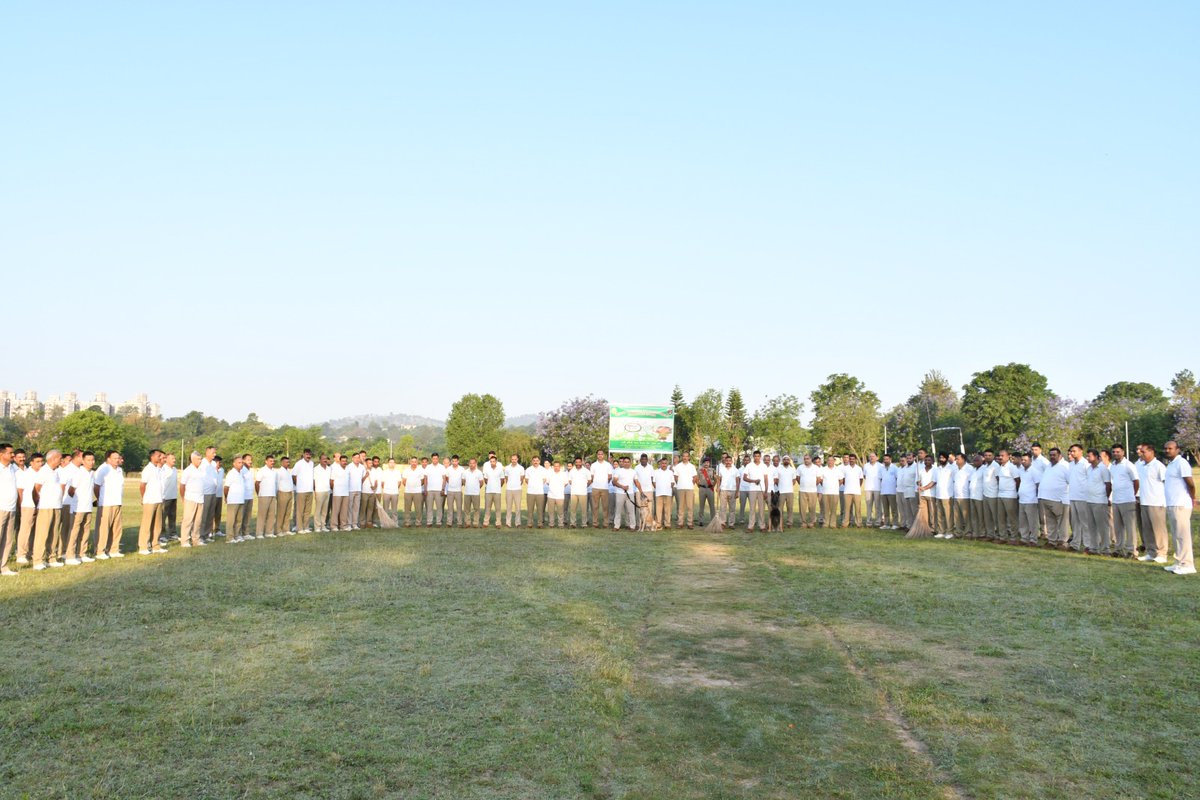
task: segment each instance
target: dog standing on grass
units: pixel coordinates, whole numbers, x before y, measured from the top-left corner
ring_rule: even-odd
[[[780,499],[780,492],[772,492],[771,495],[769,519],[769,526],[768,530],[771,532],[782,532],[782,516],[779,503]]]

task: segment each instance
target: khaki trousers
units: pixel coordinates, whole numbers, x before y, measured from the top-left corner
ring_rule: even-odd
[[[681,489],[676,491],[677,515],[677,523],[680,528],[685,527],[685,523],[688,528],[694,528],[694,509],[696,493],[693,487],[692,489]]]
[[[842,528],[851,527],[861,527],[863,523],[861,517],[861,495],[847,492],[843,496],[843,508],[841,524]]]
[[[838,512],[839,494],[820,494],[821,502],[821,514],[823,518],[823,527],[828,528],[834,528],[838,527]]]
[[[53,508],[37,509],[35,531],[33,564],[44,563],[55,558],[56,552],[56,544],[55,540],[59,533],[61,522],[61,505]]]
[[[669,529],[673,526],[671,524],[672,498],[670,495],[654,496],[653,513],[653,518],[658,525],[663,529]]]
[[[202,538],[210,538],[214,529],[214,524],[221,500],[218,495],[204,495],[202,507],[201,532]]]
[[[1176,564],[1189,567],[1194,566],[1193,559],[1193,548],[1191,520],[1192,506],[1167,507],[1167,521],[1170,529]]]
[[[1019,518],[1018,528],[1020,539],[1023,543],[1036,544],[1040,533],[1040,509],[1038,503],[1019,504],[1018,514]]]
[[[515,526],[521,526],[521,499],[522,493],[520,489],[505,489],[505,498],[506,524],[509,527],[514,527],[514,514],[515,516]]]
[[[880,502],[880,494],[878,491],[864,490],[864,495],[866,507],[866,513],[865,524],[869,527],[882,525],[882,506]]]
[[[163,530],[168,536],[172,536],[176,535],[178,530],[177,523],[177,499],[163,500]]]
[[[597,528],[607,527],[611,522],[611,518],[608,513],[609,503],[609,493],[606,488],[601,489],[594,489],[591,491],[592,513],[592,525]]]
[[[251,497],[243,502],[243,506],[241,518],[241,523],[238,535],[245,537],[253,536],[253,532],[251,523],[253,519],[253,494],[251,491]]]
[[[120,547],[123,530],[122,506],[118,505],[100,506],[100,516],[98,542],[96,552],[110,555],[120,551]]]
[[[435,490],[427,493],[425,498],[426,512],[426,525],[441,525],[443,521],[444,508],[445,502],[445,495],[439,490]]]
[[[260,496],[258,500],[257,533],[261,536],[274,535],[278,532],[276,511],[278,499],[274,496]]]
[[[952,532],[951,511],[951,499],[935,498],[936,518],[933,525],[936,533],[946,534]]]
[[[372,526],[376,521],[377,512],[376,501],[376,495],[372,492],[361,492],[359,500],[359,514],[358,523],[359,527],[364,529]]]
[[[446,514],[446,526],[463,525],[463,493],[461,490],[453,491],[448,490],[445,496],[446,504]]]
[[[561,528],[563,523],[563,508],[564,500],[555,498],[546,498],[545,503],[546,503],[547,525],[550,527]]]
[[[321,531],[329,529],[330,492],[315,492],[315,507],[314,516],[315,530]]]
[[[404,495],[404,527],[419,527],[422,523],[422,517],[424,509],[424,494],[417,492],[406,492]]]
[[[543,524],[543,516],[545,508],[545,495],[541,494],[533,494],[531,493],[526,495],[526,510],[528,517],[526,522],[527,526],[533,528],[540,528]]]
[[[999,538],[1000,534],[1000,520],[999,497],[984,497],[984,535],[993,538]]]
[[[483,500],[484,504],[484,508],[482,518],[484,527],[488,526],[489,522],[500,528],[502,521],[502,496],[500,492],[485,492]]]
[[[815,492],[799,492],[799,500],[801,523],[804,527],[815,527],[820,511],[820,495]]]
[[[480,524],[480,504],[481,496],[478,494],[463,494],[465,524],[467,528],[475,527]]]
[[[56,550],[54,555],[60,560],[65,558],[66,545],[69,538],[72,525],[72,514],[69,503],[65,503],[61,506],[60,513],[60,529],[55,542]]]
[[[899,526],[898,496],[896,494],[881,494],[881,525],[890,526]]]
[[[329,526],[331,530],[338,531],[346,529],[349,524],[349,496],[345,495],[339,496],[334,494],[331,498],[330,524]]]
[[[314,529],[313,518],[313,507],[314,493],[310,492],[296,492],[294,496],[296,511],[295,517],[297,529],[301,531]]]
[[[1108,554],[1110,550],[1111,527],[1109,519],[1109,507],[1107,503],[1087,503],[1088,524],[1087,535],[1085,542],[1085,548],[1095,553],[1102,554]]]
[[[0,511],[0,570],[8,570],[7,566],[11,556],[16,537],[17,517],[16,512]]]
[[[222,512],[223,504],[221,496],[218,494],[215,504],[213,515],[213,522],[212,531],[214,536],[220,529],[222,518]]]
[[[734,490],[722,490],[720,493],[720,511],[725,517],[724,526],[729,527],[734,526],[736,518],[736,504],[738,492]]]
[[[138,550],[152,550],[158,547],[158,539],[161,534],[163,520],[161,503],[143,504],[138,539]]]
[[[969,522],[969,508],[970,500],[963,498],[956,498],[951,500],[951,529],[956,535],[961,536],[967,533],[970,529]]]
[[[1132,555],[1136,553],[1137,537],[1136,514],[1136,502],[1113,504],[1114,533],[1116,538],[1115,551],[1121,555]]]
[[[613,529],[618,531],[624,521],[630,530],[637,529],[636,508],[632,498],[625,492],[614,492],[612,496],[614,504],[613,517]]]
[[[382,495],[382,502],[384,510],[395,518],[398,511],[400,494],[388,494],[386,493]]]
[[[1017,539],[1019,534],[1018,499],[1014,498],[997,498],[997,526],[998,536],[1011,541]]]
[[[699,500],[696,514],[696,518],[699,523],[703,524],[705,518],[704,514],[706,504],[708,509],[708,519],[711,519],[715,513],[715,501],[714,490],[710,487],[701,487],[698,491]]]
[[[18,533],[16,553],[16,557],[32,560],[33,542],[37,511],[33,508],[21,508],[18,526]]]
[[[200,541],[201,525],[203,514],[203,502],[193,502],[185,498],[183,502],[183,512],[181,524],[181,544],[197,545]],[[104,552],[100,548],[103,540],[97,543],[97,554]]]
[[[916,518],[919,501],[917,495],[902,495],[899,500],[901,509],[902,521],[902,527],[907,528],[911,527]]]
[[[766,515],[766,501],[764,493],[760,491],[750,491],[748,504],[749,512],[747,519],[747,530],[752,530],[756,523],[760,530],[767,530],[768,525]]]
[[[72,527],[67,549],[68,557],[79,558],[88,553],[90,541],[89,531],[91,519],[93,512],[77,512],[73,515]]]
[[[1071,532],[1070,545],[1072,549],[1078,552],[1083,550],[1089,537],[1090,512],[1085,501],[1070,501],[1070,513],[1069,520]]]
[[[933,528],[936,519],[939,502],[936,497],[927,497],[921,496],[920,503],[924,506],[928,519],[931,528]],[[935,527],[935,532],[938,532]]]
[[[359,516],[361,509],[361,491],[356,492],[350,491],[347,502],[348,525],[352,528],[359,527]]]
[[[782,492],[778,493],[778,503],[781,515],[781,520],[782,524],[789,528],[793,527],[794,515],[795,495],[794,491],[785,493]]]
[[[589,526],[589,511],[590,492],[578,495],[572,494],[570,500],[567,510],[567,522],[570,527],[575,528],[585,528]]]
[[[1067,540],[1067,533],[1069,513],[1069,508],[1068,504],[1051,500],[1043,499],[1038,502],[1045,522],[1047,541],[1053,545],[1065,544]]]
[[[1168,553],[1167,511],[1165,506],[1148,506],[1142,505],[1141,509],[1143,541],[1146,549],[1145,554],[1153,558],[1159,556],[1166,557]]]
[[[244,522],[246,508],[244,503],[234,503],[232,504],[226,503],[226,513],[227,533],[230,540],[238,537]]]

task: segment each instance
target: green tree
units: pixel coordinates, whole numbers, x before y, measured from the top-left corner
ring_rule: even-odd
[[[1029,431],[1043,426],[1045,412],[1054,396],[1045,377],[1026,364],[1011,363],[1006,365],[998,365],[987,371],[975,373],[969,383],[965,385],[961,406],[963,417],[973,433],[978,447],[993,448],[1008,447],[1021,436]]]
[[[764,406],[756,411],[750,422],[750,426],[755,446],[773,449],[780,454],[793,454],[807,439],[807,432],[802,425],[799,418],[804,408],[803,404],[795,395],[783,394],[768,400]]]
[[[1169,400],[1160,388],[1148,383],[1121,381],[1105,387],[1089,405],[1082,418],[1082,438],[1087,446],[1106,447],[1114,443],[1125,443],[1125,424],[1128,423],[1131,444],[1145,441],[1157,443],[1166,441],[1172,433],[1172,418]]]
[[[853,453],[861,459],[868,452],[879,445],[882,429],[878,397],[858,379],[846,374],[834,374],[810,394],[814,415],[812,429],[813,440],[828,451]]]
[[[887,446],[893,452],[910,452],[930,445],[932,428],[963,427],[963,421],[959,399],[951,384],[940,371],[932,370],[924,376],[915,393],[903,403],[890,410],[885,418]],[[952,444],[958,445],[956,437]],[[958,449],[940,447],[937,449]]]
[[[720,441],[724,441],[726,431],[724,405],[722,394],[719,390],[710,388],[697,395],[689,406],[689,412],[691,431],[691,449],[702,457],[706,453]]]
[[[539,447],[533,435],[524,430],[506,428],[501,431],[501,439],[500,446],[497,450],[498,460],[502,463],[507,463],[510,456],[515,453],[523,464],[528,464],[534,455],[539,455]]]
[[[118,450],[128,457],[123,451],[126,440],[126,432],[116,420],[99,411],[81,410],[68,415],[57,423],[51,438],[54,447],[68,453],[74,449],[95,452],[98,462],[102,460],[107,450]]]
[[[563,403],[558,409],[540,415],[536,427],[538,443],[548,454],[564,458],[586,457],[607,446],[609,425],[609,406],[607,400],[589,397],[575,398]]]
[[[723,443],[730,452],[736,455],[740,453],[749,436],[749,423],[746,408],[740,390],[732,387],[727,396],[725,406],[725,427]]]
[[[445,428],[445,440],[448,451],[459,455],[464,460],[472,457],[481,458],[489,451],[498,449],[502,440],[501,430],[505,419],[503,406],[500,400],[490,394],[466,394],[452,405]]]
[[[691,446],[692,439],[691,413],[680,386],[676,383],[670,399],[675,411],[674,422],[674,437],[675,449],[681,451]]]

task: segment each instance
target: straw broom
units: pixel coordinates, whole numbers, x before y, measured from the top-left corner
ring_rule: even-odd
[[[394,528],[398,527],[395,520],[384,508],[381,502],[377,500],[376,503],[379,520],[383,528]]]
[[[919,510],[916,518],[910,527],[904,538],[909,539],[930,538],[935,533],[930,525],[928,517],[927,506],[924,502],[920,502],[924,498],[919,498]]]
[[[708,532],[723,532],[724,528],[724,511],[721,505],[721,497],[720,492],[717,492],[716,499],[716,511],[708,524],[703,529]]]

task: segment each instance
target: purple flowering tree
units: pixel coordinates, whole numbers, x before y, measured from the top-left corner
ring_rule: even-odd
[[[536,430],[543,452],[564,459],[573,459],[578,456],[586,457],[607,446],[609,409],[607,400],[590,396],[568,400],[555,410],[539,414]]]

